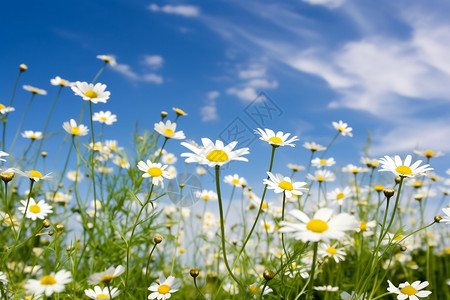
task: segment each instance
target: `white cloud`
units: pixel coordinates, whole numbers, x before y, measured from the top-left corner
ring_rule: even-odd
[[[266,74],[266,70],[264,67],[258,66],[253,66],[252,68],[245,70],[241,70],[238,75],[240,79],[248,79],[253,78],[264,77]]]
[[[202,116],[202,121],[205,122],[217,120],[218,116],[217,112],[216,99],[220,96],[220,92],[216,91],[212,91],[208,93],[207,94],[207,101],[206,105],[202,107],[200,112]]]
[[[256,99],[258,95],[255,88],[250,87],[238,88],[233,87],[228,89],[227,88],[227,93],[233,95],[237,96],[239,99],[248,101],[252,101]]]
[[[151,67],[155,69],[160,68],[161,68],[164,62],[164,60],[162,56],[156,55],[144,55],[143,62],[143,64]]]
[[[257,78],[259,79],[253,79],[247,82],[246,85],[250,87],[257,88],[271,88],[269,89],[277,88],[278,86],[278,82],[274,80],[272,81],[270,81],[266,79],[261,79]]]
[[[134,81],[138,81],[151,83],[158,84],[162,84],[164,80],[162,76],[156,74],[150,73],[146,73],[141,75],[136,73],[136,72],[131,69],[130,65],[126,64],[118,64],[114,66],[112,66],[112,70],[113,70]]]
[[[190,5],[173,5],[157,6],[159,5],[153,3],[148,6],[148,9],[154,12],[161,12],[169,14],[173,14],[182,16],[187,17],[196,17],[200,15],[200,11],[199,7]]]
[[[304,2],[308,3],[312,5],[320,5],[325,6],[329,8],[335,8],[341,5],[346,1],[344,0],[301,0]]]

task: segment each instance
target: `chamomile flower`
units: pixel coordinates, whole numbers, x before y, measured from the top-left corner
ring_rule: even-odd
[[[195,196],[200,199],[207,201],[217,200],[218,198],[217,194],[213,191],[211,190],[207,190],[205,189],[201,191],[195,191]]]
[[[42,132],[38,131],[25,130],[22,134],[21,133],[22,137],[32,139],[30,140],[35,140],[42,139],[43,135],[42,136]]]
[[[348,127],[348,124],[343,122],[341,119],[339,122],[332,122],[332,124],[334,127],[334,128],[338,130],[341,135],[345,136],[349,135],[348,136],[352,137],[354,135],[350,132],[352,131],[352,127]]]
[[[305,170],[305,167],[304,166],[291,163],[289,163],[288,162],[287,167],[290,169],[294,172],[296,172],[300,171]]]
[[[337,203],[338,205],[342,205],[344,200],[352,196],[352,191],[350,187],[345,187],[344,189],[338,188],[335,189],[330,192],[327,193],[327,199],[332,201],[333,203]]]
[[[63,124],[63,128],[65,131],[73,136],[84,136],[88,134],[89,129],[85,125],[81,124],[77,125],[76,121],[73,119],[72,119],[68,122],[64,122]]]
[[[233,150],[238,142],[234,141],[225,146],[223,142],[218,139],[215,144],[208,138],[202,138],[202,142],[203,146],[197,147],[185,142],[180,143],[194,153],[182,153],[180,157],[187,157],[185,161],[187,163],[193,163],[206,164],[211,167],[221,166],[231,161],[235,160],[244,161],[248,161],[248,159],[242,156],[249,153],[249,148],[244,148]]]
[[[86,82],[77,81],[71,88],[73,92],[77,95],[81,97],[86,101],[90,101],[95,104],[99,102],[106,103],[110,96],[110,92],[105,90],[107,86],[101,83],[94,84],[90,84]]]
[[[54,86],[59,86],[63,87],[66,86],[70,86],[74,84],[72,83],[67,80],[60,78],[62,77],[57,76],[49,81]]]
[[[89,285],[97,284],[101,283],[105,284],[109,284],[111,281],[119,276],[123,273],[124,273],[125,269],[123,266],[119,265],[117,268],[113,266],[112,266],[103,272],[95,273],[90,276],[88,282]]]
[[[332,166],[337,162],[333,159],[332,157],[327,159],[321,158],[315,158],[312,160],[311,161],[311,165],[314,167],[319,167],[317,168],[324,167],[328,167]]]
[[[289,177],[285,177],[280,174],[272,174],[271,172],[267,172],[269,179],[264,179],[263,182],[267,187],[269,189],[273,189],[275,193],[285,193],[286,197],[290,198],[293,195],[302,195],[304,191],[309,189],[305,188],[306,184],[305,182],[293,182]]]
[[[376,159],[374,159],[366,157],[362,157],[360,161],[360,162],[364,164],[368,167],[374,169],[378,167],[379,165],[379,161]]]
[[[115,156],[112,162],[116,165],[120,167],[121,168],[125,169],[129,169],[130,167],[130,163],[126,159],[119,156]]]
[[[16,173],[18,173],[23,176],[25,176],[36,182],[40,180],[46,180],[51,179],[50,173],[43,175],[38,171],[34,170],[31,170],[27,172],[18,172],[18,170],[16,170]]]
[[[47,95],[47,91],[28,85],[23,85],[23,89],[30,92],[34,94],[45,95]]]
[[[267,232],[268,233],[273,233],[276,227],[274,222],[270,221],[260,220],[260,225],[262,230]]]
[[[312,181],[327,182],[331,182],[335,180],[335,175],[331,172],[327,170],[319,169],[314,172],[314,175],[310,174],[307,175],[307,179],[314,180]]]
[[[421,291],[421,290],[429,285],[430,284],[426,281],[425,281],[421,283],[420,281],[416,281],[411,284],[407,282],[403,283],[400,284],[398,288],[396,287],[388,280],[389,287],[387,289],[389,292],[397,294],[397,299],[400,300],[418,300],[418,297],[422,298],[423,297],[427,297],[433,292],[429,291]]]
[[[4,106],[6,105],[0,104],[0,112],[3,116],[4,115],[15,110],[15,108],[8,106],[9,107]]]
[[[27,292],[36,295],[40,295],[44,294],[48,297],[55,293],[59,293],[65,290],[65,284],[72,282],[72,276],[70,272],[65,270],[61,270],[56,273],[53,272],[49,275],[44,276],[39,280],[31,279],[25,284],[25,288]]]
[[[25,217],[33,220],[33,221],[37,219],[45,219],[47,215],[53,212],[52,207],[45,202],[45,200],[41,200],[37,202],[32,198],[29,199],[28,207],[26,212]],[[27,206],[27,200],[21,200],[21,202],[23,206],[19,207],[19,211],[23,214],[25,213],[25,210]]]
[[[342,213],[336,216],[332,217],[333,211],[328,208],[320,208],[314,215],[312,219],[311,219],[304,213],[296,209],[287,212],[292,216],[300,221],[295,223],[283,221],[279,223],[282,227],[279,231],[281,232],[292,233],[295,239],[305,242],[309,241],[313,242],[322,241],[327,242],[332,239],[338,240],[345,237],[345,231],[352,230],[355,226],[355,221],[354,217],[346,213]]]
[[[267,142],[271,145],[275,147],[284,146],[289,146],[294,147],[296,146],[292,143],[299,140],[298,139],[296,135],[290,138],[288,137],[292,134],[288,133],[284,134],[282,131],[278,131],[275,135],[275,133],[273,130],[269,129],[264,129],[256,128],[258,129],[254,131],[261,136],[260,139]]]
[[[334,287],[330,285],[326,285],[328,286],[315,286],[312,288],[318,291],[331,292],[335,292],[339,290],[339,287]]]
[[[364,172],[368,172],[369,170],[368,168],[358,167],[352,164],[348,164],[348,165],[342,168],[342,172],[351,173],[356,174]]]
[[[172,177],[166,169],[169,166],[165,165],[164,166],[160,163],[153,163],[149,160],[146,161],[148,162],[140,161],[137,166],[140,170],[144,172],[142,176],[143,178],[147,178],[151,177],[152,179],[152,184],[157,185],[162,184],[164,178],[171,179],[172,179]]]
[[[101,60],[105,62],[107,64],[109,63],[113,68],[117,63],[115,57],[116,56],[110,55],[97,55],[96,57]]]
[[[61,192],[53,193],[55,192],[47,192],[46,195],[47,200],[49,201],[53,201],[56,203],[64,205],[69,203],[72,197],[70,194],[66,194]]]
[[[450,224],[450,208],[442,208],[442,210],[446,215],[446,217],[442,218],[443,219],[439,222],[443,222],[449,224]]]
[[[83,180],[84,179],[84,175],[83,174],[73,170],[72,171],[68,171],[65,177],[71,181],[75,182],[75,181],[79,182]]]
[[[411,161],[412,159],[411,155],[407,155],[404,161],[401,160],[400,156],[396,155],[394,158],[388,157],[390,156],[385,156],[379,160],[382,165],[379,172],[385,171],[389,171],[397,176],[406,177],[416,177],[422,175],[428,171],[433,170],[433,168],[430,168],[428,163],[424,165],[420,166],[422,160],[417,161],[411,165]]]
[[[104,287],[103,289],[99,286],[95,286],[94,289],[86,289],[85,291],[85,295],[90,298],[93,299],[110,299],[114,298],[119,295],[120,291],[116,288],[111,289],[111,291],[108,290],[108,287]]]
[[[377,224],[375,220],[373,220],[368,222],[362,221],[360,222],[358,227],[354,230],[357,232],[362,232],[366,235],[370,235],[372,233],[370,230],[370,229],[375,228]]]
[[[165,164],[172,164],[176,163],[177,159],[177,157],[172,153],[167,153],[163,155],[162,154],[161,161]]]
[[[414,153],[420,156],[423,156],[429,159],[433,157],[439,157],[444,155],[445,154],[439,151],[425,150],[414,150]]]
[[[182,110],[183,109],[176,108],[172,108],[176,113],[177,115],[182,116],[186,116],[189,115]]]
[[[233,186],[240,187],[245,186],[247,185],[247,181],[242,177],[241,177],[237,174],[233,174],[235,175],[228,175],[224,177],[224,182]]]
[[[154,130],[168,139],[185,139],[185,135],[184,135],[183,131],[180,131],[176,132],[176,123],[172,123],[169,119],[165,123],[161,121],[159,123],[155,123],[154,126]]]
[[[326,149],[327,148],[323,146],[314,142],[308,143],[310,142],[305,142],[303,145],[303,147],[313,152],[320,151],[322,151]]]
[[[319,245],[318,254],[323,258],[332,258],[334,259],[336,263],[338,263],[345,260],[346,253],[344,249],[342,248],[338,248],[337,249],[336,244],[332,245],[325,243],[323,243]]]
[[[92,120],[95,121],[96,121],[103,124],[103,123],[107,125],[111,125],[115,122],[117,121],[117,116],[109,111],[101,111],[99,112],[94,112]]]
[[[173,276],[169,276],[167,279],[163,276],[162,275],[159,279],[159,283],[154,283],[147,289],[152,292],[148,297],[148,299],[152,299],[165,300],[170,298],[172,293],[176,293],[181,285],[181,280],[177,279]]]

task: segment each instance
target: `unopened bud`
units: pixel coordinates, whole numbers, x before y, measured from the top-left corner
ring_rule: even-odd
[[[402,246],[401,248],[400,246],[400,250],[403,252],[407,250],[407,247],[406,246]]]
[[[64,230],[64,225],[62,224],[58,224],[55,226],[56,230],[60,231]]]
[[[398,184],[401,182],[401,177],[399,176],[398,175],[395,179],[395,183]]]
[[[165,111],[161,111],[161,117],[163,121],[167,116],[169,114]]]
[[[159,235],[156,235],[153,240],[154,240],[155,244],[158,244],[162,242],[163,241],[163,237]]]
[[[180,189],[184,188],[185,184],[181,184],[183,183],[179,184]]]
[[[434,217],[434,221],[437,223],[441,223],[440,222],[443,218],[440,216],[438,215]]]
[[[58,185],[59,188],[62,188],[63,186],[62,182],[61,184],[60,182]]]
[[[199,270],[195,268],[191,268],[193,269],[190,269],[190,275],[194,278],[198,277],[199,275]]]
[[[47,234],[50,236],[51,236],[55,233],[53,231],[49,231]]]
[[[266,269],[263,274],[264,278],[268,281],[274,278],[275,277],[275,273],[271,270]]]
[[[25,64],[20,64],[19,68],[21,72],[23,72],[27,70],[28,68],[29,67]]]
[[[41,156],[45,158],[48,154],[46,151],[42,151],[41,154]]]
[[[15,174],[13,173],[2,173],[0,176],[2,180],[6,183],[12,180]]]
[[[47,228],[51,226],[51,224],[50,220],[46,219],[42,221],[42,223],[45,228]]]
[[[389,199],[390,198],[394,195],[395,192],[394,189],[389,188],[385,188],[383,191],[385,196]]]

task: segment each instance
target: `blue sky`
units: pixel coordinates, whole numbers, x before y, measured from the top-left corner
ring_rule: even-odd
[[[118,66],[106,69],[98,81],[108,85],[111,97],[107,104],[96,104],[94,111],[109,110],[118,115],[118,122],[105,130],[105,138],[117,138],[124,146],[129,145],[135,124],[151,130],[161,111],[179,107],[190,114],[178,124],[188,138],[199,141],[201,137],[217,138],[237,116],[252,130],[260,125],[245,114],[245,108],[252,103],[260,92],[264,92],[280,109],[280,113],[265,122],[266,127],[292,133],[301,137],[295,149],[284,149],[277,154],[277,172],[287,172],[285,165],[289,162],[306,164],[310,153],[299,146],[306,141],[314,141],[326,145],[335,133],[330,123],[341,119],[354,128],[354,138],[340,137],[329,154],[337,159],[338,166],[359,162],[369,129],[372,135],[371,156],[407,154],[416,148],[450,153],[450,83],[450,3],[446,1],[373,1],[357,0],[233,1],[30,1],[25,4],[18,1],[8,1],[1,12],[0,83],[0,103],[8,103],[19,63],[26,63],[30,69],[23,74],[20,84],[28,84],[48,90],[48,96],[37,96],[23,128],[41,130],[58,87],[51,86],[49,80],[57,75],[72,81],[91,81],[102,64],[96,57],[99,53],[116,55]],[[78,116],[82,100],[66,88],[61,97],[51,122],[52,129],[61,132],[60,137],[54,137],[48,142],[57,144],[62,136],[62,122]],[[250,146],[249,164],[233,163],[230,172],[238,171],[250,178],[254,172],[265,173],[271,148],[255,140]],[[21,111],[28,101],[29,93],[19,89],[15,101],[16,113],[10,117],[10,128],[17,124]],[[436,159],[434,167],[441,173],[450,166],[449,155]],[[179,153],[185,150],[174,141],[168,151]],[[10,131],[7,138],[11,139],[14,132]]]

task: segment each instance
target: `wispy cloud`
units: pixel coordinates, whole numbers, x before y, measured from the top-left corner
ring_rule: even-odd
[[[143,64],[152,68],[155,69],[161,68],[163,66],[164,60],[162,56],[158,55],[144,55],[143,60]]]
[[[346,1],[344,0],[301,0],[304,2],[308,3],[312,5],[318,5],[325,6],[329,8],[335,8],[341,5]]]
[[[148,6],[148,10],[155,12],[162,12],[167,14],[171,14],[178,15],[186,17],[198,17],[200,14],[200,8],[196,6],[188,5],[168,5],[160,6],[156,4],[153,3]]]
[[[212,91],[208,93],[207,94],[207,100],[205,106],[202,107],[200,112],[201,112],[203,122],[213,121],[218,119],[217,109],[216,100],[220,95],[220,91]]]
[[[132,69],[130,65],[121,63],[118,63],[110,68],[120,74],[133,81],[139,82],[143,82],[155,84],[163,84],[164,80],[163,76],[150,72],[144,72],[138,73]],[[160,64],[162,64],[162,57],[158,56],[145,56],[146,58],[150,58],[149,61],[144,61],[146,65],[153,66],[160,65],[156,63],[160,60]],[[154,58],[157,57],[157,59]]]

